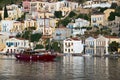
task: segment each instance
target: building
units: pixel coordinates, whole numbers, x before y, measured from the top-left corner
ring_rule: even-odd
[[[9,20],[1,20],[0,25],[1,30],[0,31],[2,32],[13,33],[20,32],[24,30],[24,23],[20,22],[21,21]]]
[[[76,38],[68,38],[64,40],[63,43],[63,52],[66,53],[72,54],[77,53],[82,53],[84,48],[83,47],[82,41]]]
[[[120,26],[119,28],[120,24],[120,17],[117,17],[116,15],[115,20],[111,21],[108,21],[106,25],[107,26],[112,30],[111,34],[115,33],[118,34],[119,32]]]
[[[120,48],[118,48],[118,53],[120,53]]]
[[[85,39],[85,54],[95,55],[93,54],[96,53],[96,39],[92,37],[89,37]]]
[[[29,12],[30,10],[30,0],[23,0],[22,4],[23,6],[23,11],[25,12]]]
[[[106,24],[104,23],[105,19],[105,18],[103,13],[93,13],[91,16],[91,26],[98,26]]]
[[[69,37],[71,36],[71,29],[64,27],[59,27],[61,28],[56,28],[53,34],[53,39],[56,40],[64,40]]]
[[[11,20],[1,20],[1,32],[9,32],[7,33],[11,32],[11,30],[13,27],[13,22],[15,21]]]
[[[83,8],[96,8],[100,7],[103,8],[107,7],[110,8],[111,7],[111,3],[110,3],[107,1],[94,0],[89,0],[84,3],[83,4]]]
[[[109,54],[108,49],[109,43],[109,39],[101,35],[99,35],[97,39],[96,37],[96,51],[95,55],[99,55],[102,56],[108,54]]]
[[[24,49],[22,48],[26,49],[24,48],[30,48],[29,43],[29,41],[27,40],[14,38],[9,38],[11,39],[6,40],[6,49],[5,47],[4,52],[9,53],[16,53],[20,51],[20,49]]]
[[[0,51],[3,51],[5,47],[6,41],[8,38],[9,40],[9,36],[8,36],[4,34],[0,34]]]
[[[22,13],[22,8],[19,8],[18,5],[12,4],[13,5],[8,5],[6,6],[8,14],[8,18],[11,20],[15,20],[22,16],[23,12]],[[0,11],[0,16],[1,14],[2,19],[4,19],[4,8],[3,6],[3,10]]]
[[[28,20],[24,20],[24,26],[25,28],[32,27],[36,27],[37,29],[37,21],[33,19],[26,19]]]
[[[89,37],[85,39],[85,53],[88,54],[94,55],[101,56],[109,54],[108,50],[109,42],[110,44],[110,39],[101,35],[98,36],[94,38],[95,37]]]
[[[55,30],[56,24],[57,23],[56,19],[46,18],[40,18],[42,19],[37,19],[37,27],[38,25],[37,30],[39,31],[43,33],[43,34],[52,35]]]
[[[90,23],[89,21],[79,18],[77,19],[75,19],[75,23],[69,23],[67,26],[68,29],[69,27],[72,31],[73,36],[79,35],[83,35],[86,30],[86,29],[82,27],[89,27]]]
[[[115,36],[104,36],[109,39],[109,43],[111,43],[115,41],[115,42],[120,43],[120,38]]]
[[[35,1],[23,1],[23,11],[26,12],[33,12],[37,11],[37,12],[45,10],[46,11],[53,13],[56,11],[62,11],[64,17],[68,12],[69,12],[74,9],[76,9],[78,7],[78,3],[68,1],[64,1],[52,2],[44,2],[33,0]]]

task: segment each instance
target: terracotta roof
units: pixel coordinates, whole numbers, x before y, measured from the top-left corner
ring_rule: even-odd
[[[118,38],[120,37],[114,36],[104,36],[107,38]]]
[[[9,38],[15,38],[15,36],[9,36]]]

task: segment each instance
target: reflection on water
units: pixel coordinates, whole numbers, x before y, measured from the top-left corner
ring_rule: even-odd
[[[77,57],[67,56],[62,59],[62,60],[54,62],[28,62],[18,61],[14,60],[0,59],[0,80],[120,80],[120,59],[112,59],[104,58],[82,57]]]

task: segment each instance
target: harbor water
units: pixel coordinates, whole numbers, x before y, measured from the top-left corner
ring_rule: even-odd
[[[120,80],[120,59],[118,58],[113,58],[95,57],[87,57],[69,56],[65,56],[61,59],[59,59],[53,62],[36,62],[30,61],[24,62],[26,61],[20,61],[15,59],[5,58],[0,57],[0,80]]]

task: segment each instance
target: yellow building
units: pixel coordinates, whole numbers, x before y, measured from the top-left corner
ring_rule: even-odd
[[[106,37],[108,38],[110,43],[112,43],[114,41],[118,43],[120,43],[120,38],[116,37]]]
[[[38,30],[44,34],[51,35],[52,35],[55,30],[56,25],[57,21],[56,19],[44,18],[46,19],[42,18],[40,19],[38,19],[37,22],[37,30]]]
[[[36,20],[35,20],[27,19],[29,20],[24,20],[24,28],[33,27],[37,27],[37,25]]]
[[[13,5],[8,5],[6,6],[8,14],[8,16],[11,20],[16,19],[20,17],[22,17],[20,16],[24,13],[20,10],[22,9],[17,6],[19,5],[11,4]],[[4,6],[1,12],[0,10],[0,13],[3,20],[4,18]]]
[[[108,9],[104,11],[105,17],[104,15],[105,21],[108,21],[108,17],[109,17],[111,12],[115,12],[115,9]]]
[[[38,14],[38,18],[45,18],[43,17],[47,18],[50,18],[54,16],[54,14],[49,12],[39,12]]]
[[[120,53],[120,48],[118,48],[118,53]]]
[[[35,1],[31,1],[30,4],[30,10],[33,11],[41,11],[41,9],[49,2],[45,2]]]
[[[9,38],[7,35],[0,34],[0,51],[3,51],[6,46],[5,45],[6,40]]]
[[[95,13],[91,15],[91,26],[97,26],[104,25],[104,20],[105,22],[104,15],[103,13]]]
[[[10,30],[13,32],[19,32],[24,30],[24,23],[22,22],[16,21],[14,22],[13,23],[13,28]]]

